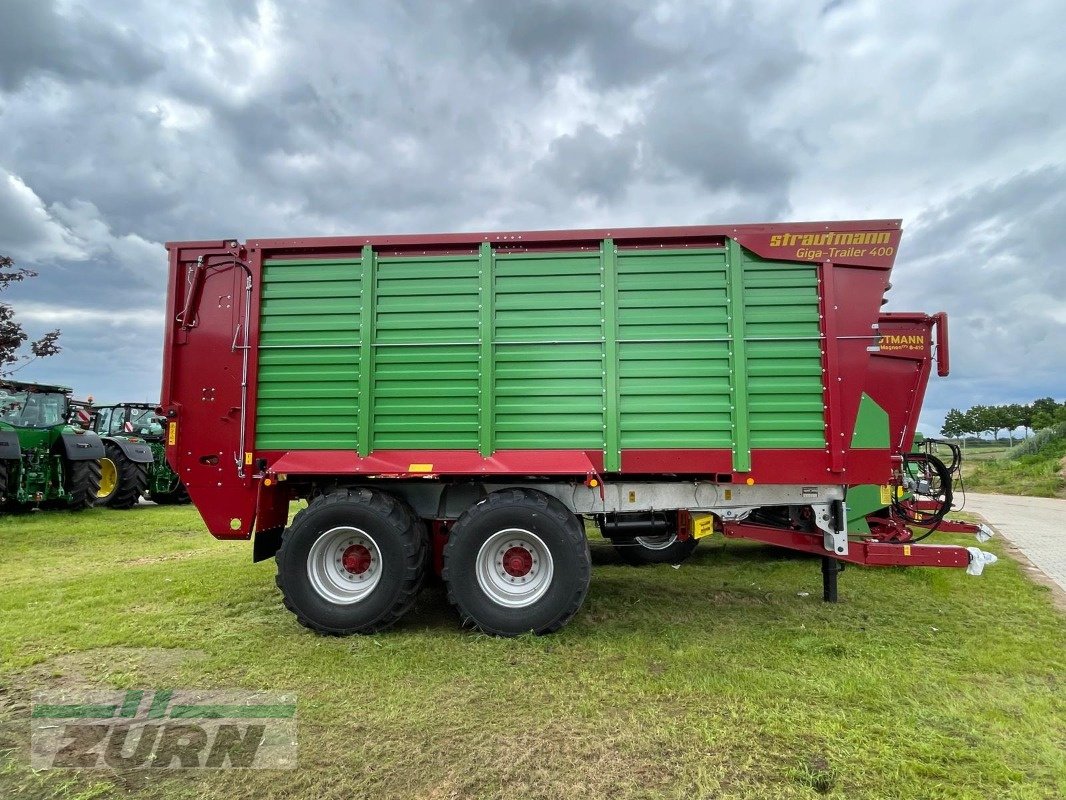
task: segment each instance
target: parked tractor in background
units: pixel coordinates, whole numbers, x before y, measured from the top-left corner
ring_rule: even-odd
[[[123,404],[93,406],[93,428],[102,438],[106,452],[102,464],[102,474],[96,505],[125,510],[134,506],[142,495],[161,505],[188,503],[189,498],[184,486],[166,461],[164,444],[165,420],[157,415],[153,406],[141,403],[121,403]]]
[[[71,422],[72,410],[71,389],[59,386],[0,380],[0,505],[9,510],[27,510],[38,505],[64,507],[77,511],[91,507],[97,494],[100,480],[100,460],[106,453],[98,435]]]

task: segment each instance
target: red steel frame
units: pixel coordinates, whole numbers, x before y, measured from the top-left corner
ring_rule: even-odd
[[[822,548],[821,535],[748,523],[724,523],[723,532],[726,537],[749,539],[825,557],[830,556],[839,561],[869,566],[902,566],[967,567],[969,563],[969,553],[965,548],[952,545],[931,545],[883,542],[874,540],[850,541],[848,554],[832,556]]]

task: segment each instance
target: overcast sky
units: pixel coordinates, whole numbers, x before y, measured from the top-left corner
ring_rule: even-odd
[[[159,2],[0,0],[0,250],[41,276],[4,294],[32,334],[61,326],[63,354],[24,368],[19,378],[67,383],[101,401],[158,398],[166,256],[161,242],[181,239],[903,217],[905,231],[887,309],[950,312],[953,376],[932,383],[921,428],[935,434],[948,407],[1066,396],[1066,2],[1043,2],[643,2],[470,1],[284,2],[277,0]]]

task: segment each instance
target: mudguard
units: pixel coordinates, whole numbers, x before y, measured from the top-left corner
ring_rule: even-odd
[[[150,445],[144,441],[133,442],[126,438],[122,437],[106,436],[101,440],[112,443],[119,447],[127,458],[134,463],[154,463],[154,458]]]
[[[94,432],[75,433],[70,432],[61,434],[61,441],[65,457],[71,461],[79,461],[96,460],[105,457],[105,449],[99,436]]]
[[[14,460],[21,458],[21,448],[16,431],[10,430],[0,430],[0,460]]]

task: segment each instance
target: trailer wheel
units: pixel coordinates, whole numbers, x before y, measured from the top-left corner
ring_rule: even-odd
[[[449,601],[457,607],[464,626],[473,626],[490,635],[515,636],[525,633],[546,634],[561,629],[580,608],[589,587],[592,563],[582,523],[561,502],[541,492],[524,489],[496,491],[464,512],[453,527],[444,550],[442,575],[447,587]]]
[[[616,539],[611,541],[616,552],[623,561],[634,566],[654,564],[678,564],[689,558],[699,543],[694,537],[679,541],[676,534],[664,534],[634,537],[630,539]]]
[[[131,461],[118,445],[110,441],[105,441],[106,457],[100,460],[101,477],[95,503],[99,506],[107,506],[114,509],[128,509],[133,507],[148,487],[148,465]]]
[[[98,495],[101,476],[101,470],[100,461],[95,459],[82,461],[66,461],[65,488],[68,495],[68,508],[72,511],[80,511],[93,507]]]
[[[423,525],[403,503],[376,490],[339,490],[315,499],[295,517],[291,526],[283,533],[281,546],[277,554],[277,582],[287,608],[294,613],[301,624],[320,633],[338,635],[375,633],[391,626],[411,608],[424,579],[428,538]]]

